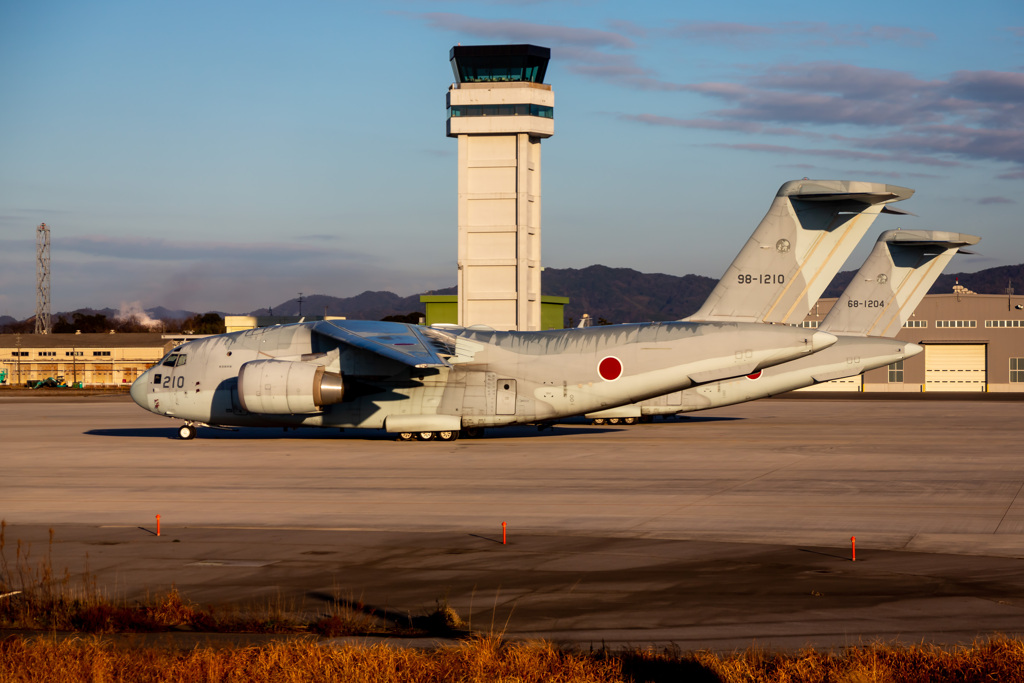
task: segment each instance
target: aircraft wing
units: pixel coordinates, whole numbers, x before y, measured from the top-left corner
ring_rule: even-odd
[[[313,330],[318,334],[335,339],[348,345],[397,361],[415,368],[444,367],[450,366],[449,362],[441,355],[442,348],[434,340],[424,335],[419,326],[405,323],[374,321],[325,320],[313,323]]]

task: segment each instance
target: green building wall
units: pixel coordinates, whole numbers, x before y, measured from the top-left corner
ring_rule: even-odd
[[[458,312],[457,295],[420,295],[420,301],[425,307],[425,324],[429,326],[435,324],[458,324]],[[543,330],[564,328],[564,308],[570,301],[569,297],[549,296],[541,296],[541,321]]]

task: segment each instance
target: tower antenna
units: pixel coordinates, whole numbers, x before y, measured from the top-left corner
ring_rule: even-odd
[[[37,284],[35,330],[35,334],[49,334],[51,330],[50,273],[50,228],[43,222],[37,228],[37,259],[36,268]]]

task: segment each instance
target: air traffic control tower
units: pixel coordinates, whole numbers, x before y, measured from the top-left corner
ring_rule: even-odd
[[[447,135],[458,139],[458,321],[463,326],[482,324],[501,330],[541,330],[541,140],[554,134],[553,108],[554,98],[551,86],[543,83],[551,49],[530,45],[459,46],[450,49],[450,61],[456,78],[447,95]]]

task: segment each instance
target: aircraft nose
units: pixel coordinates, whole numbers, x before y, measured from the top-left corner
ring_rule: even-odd
[[[812,352],[816,352],[826,348],[834,344],[838,341],[837,337],[826,332],[816,331],[811,338],[811,348]]]
[[[129,393],[134,402],[140,406],[146,408],[146,400],[147,388],[149,381],[149,370],[138,377],[131,386]]]
[[[925,350],[923,346],[913,343],[907,342],[904,347],[904,355],[908,358],[919,354]]]

